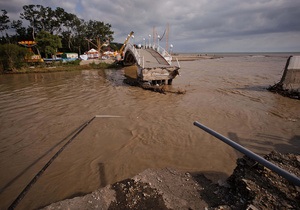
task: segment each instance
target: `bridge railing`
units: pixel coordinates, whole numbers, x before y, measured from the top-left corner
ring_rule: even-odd
[[[124,51],[127,52],[125,51],[130,50],[134,55],[137,61],[137,63],[138,65],[143,67],[144,69],[144,57],[140,56],[140,55],[137,50],[135,46],[134,46],[130,43],[129,42],[126,46]]]
[[[135,46],[130,43],[129,42],[126,46],[124,51],[130,50],[134,55],[137,61],[137,63],[138,65],[143,67],[144,69],[144,57],[139,54],[138,51]],[[172,57],[165,49],[160,46],[153,45],[148,47],[151,48],[158,52],[168,63],[170,65],[172,65]],[[179,67],[179,63],[177,59],[177,63]]]
[[[151,48],[157,51],[160,55],[164,57],[165,59],[169,64],[170,65],[172,65],[172,57],[165,49],[158,45],[159,46],[153,45],[152,44]]]

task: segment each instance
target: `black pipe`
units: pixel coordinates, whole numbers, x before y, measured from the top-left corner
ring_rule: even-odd
[[[47,163],[34,177],[30,182],[23,190],[8,208],[8,210],[12,210],[16,208],[16,207],[24,197],[30,189],[37,181],[44,172],[50,165],[58,156],[76,137],[84,128],[94,120],[97,116],[95,116],[80,126],[77,130],[77,131],[61,148]]]
[[[300,178],[290,173],[274,164],[270,162],[258,155],[242,146],[228,138],[225,137],[200,123],[196,121],[193,124],[198,127],[222,141],[242,153],[256,161],[268,168],[297,186],[300,186]]]

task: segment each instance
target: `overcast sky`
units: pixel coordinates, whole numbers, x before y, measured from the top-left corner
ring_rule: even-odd
[[[114,32],[114,41],[119,42],[123,42],[130,31],[135,31],[134,44],[143,43],[143,38],[149,39],[149,34],[153,35],[153,28],[154,26],[158,35],[162,36],[168,24],[170,28],[169,39],[169,45],[172,43],[174,52],[300,52],[300,0],[146,0],[30,0],[1,0],[0,5],[0,9],[6,9],[11,20],[15,20],[20,19],[19,15],[23,10],[21,6],[31,4],[39,4],[45,6],[49,6],[53,8],[60,7],[71,13],[75,14],[79,17],[87,21],[91,19],[111,24]],[[166,49],[165,37],[160,43]]]

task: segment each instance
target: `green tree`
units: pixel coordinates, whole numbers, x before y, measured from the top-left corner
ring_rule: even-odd
[[[23,11],[20,15],[20,18],[29,22],[29,26],[26,28],[22,26],[22,20],[13,21],[12,26],[16,31],[16,35],[12,37],[12,41],[23,40],[35,40],[36,36],[42,31],[45,31],[53,35],[57,35],[61,37],[62,46],[64,50],[71,51],[77,51],[79,52],[88,50],[88,43],[86,39],[90,40],[96,45],[102,44],[105,42],[109,42],[113,41],[113,33],[114,33],[111,29],[111,25],[100,21],[91,20],[87,22],[83,20],[78,18],[75,14],[68,13],[62,8],[58,7],[54,10],[49,7],[45,7],[41,5],[23,5]],[[46,52],[44,48],[44,55]]]
[[[24,12],[20,14],[20,18],[29,21],[29,25],[32,29],[32,39],[35,40],[35,38],[36,34],[43,30],[48,32],[52,34],[55,32],[53,31],[58,31],[60,27],[61,22],[59,21],[59,17],[56,17],[55,11],[54,11],[49,7],[45,7],[41,5],[24,5],[23,8]]]
[[[74,51],[74,45],[76,45],[74,41],[75,41],[75,37],[79,35],[81,29],[80,29],[82,24],[83,26],[84,21],[80,19],[75,15],[70,13],[64,13],[63,17],[62,18],[62,31],[61,35],[66,44],[68,49],[72,51],[73,49]]]
[[[24,12],[20,14],[20,18],[29,21],[30,27],[33,29],[32,38],[35,39],[35,35],[41,31],[46,31],[52,34],[58,35],[63,31],[65,27],[70,28],[70,23],[72,28],[74,26],[73,21],[74,23],[74,20],[78,19],[77,16],[70,13],[64,12],[66,11],[62,8],[58,7],[54,10],[53,9],[49,7],[45,7],[41,5],[24,5],[23,8]]]
[[[6,10],[2,10],[1,9],[2,13],[0,16],[0,31],[3,38],[4,36],[4,32],[9,29],[9,25],[8,25],[10,21],[8,15],[7,17],[7,12]]]
[[[40,31],[41,30],[46,31],[52,34],[60,27],[60,23],[58,20],[59,17],[56,17],[55,15],[55,11],[54,11],[49,7],[45,7],[41,6],[40,9],[38,16],[38,22]]]
[[[20,14],[20,18],[29,21],[29,25],[32,29],[32,38],[34,41],[35,37],[35,34],[38,29],[38,20],[39,10],[38,10],[35,8],[42,5],[24,5],[23,8],[24,12]]]
[[[85,27],[84,29],[83,36],[85,39],[85,44],[87,41],[88,40],[93,43],[92,45],[100,47],[101,45],[102,47],[104,43],[110,43],[113,39],[112,35],[113,35],[114,32],[111,29],[111,25],[109,24],[105,24],[104,22],[98,21],[89,20],[89,21],[85,23]],[[101,50],[99,49],[98,49],[99,51]]]
[[[18,21],[13,20],[13,22],[11,24],[11,28],[15,30],[16,34],[12,36],[12,39],[15,41],[27,40],[31,40],[31,32],[30,28],[27,28],[22,26],[23,22],[20,20],[16,20]]]
[[[2,71],[14,71],[19,68],[21,68],[24,64],[24,57],[28,54],[28,50],[27,49],[14,44],[3,44],[5,45],[0,45],[0,62],[2,67]]]
[[[105,24],[104,22],[98,21],[89,20],[86,24],[86,31],[85,33],[87,38],[89,39],[93,39],[100,38],[102,42],[103,41],[112,41],[113,39],[112,35],[115,32],[111,31],[111,25],[109,24]]]
[[[54,10],[51,9],[53,8],[40,6],[39,8],[38,6],[39,11],[38,18],[37,22],[38,20],[39,29],[42,30],[49,32],[49,33],[57,35],[62,31],[62,27],[64,23],[64,18],[65,14],[67,14],[63,8],[58,7]]]
[[[41,53],[45,57],[51,57],[56,54],[57,50],[62,47],[62,45],[61,40],[59,36],[50,34],[51,33],[44,31],[42,31],[38,33],[35,41],[37,42],[37,47]]]

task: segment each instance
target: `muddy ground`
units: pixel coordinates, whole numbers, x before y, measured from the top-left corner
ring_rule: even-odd
[[[252,210],[261,209],[300,209],[300,187],[290,183],[285,179],[261,165],[246,157],[237,160],[237,166],[231,176],[225,181],[218,180],[212,174],[194,173],[183,172],[168,168],[162,169],[149,169],[141,173],[130,179],[124,180],[97,190],[85,196],[66,200],[52,204],[43,209],[141,209],[244,209]],[[272,152],[271,154],[265,156],[266,159],[300,178],[300,155]]]

